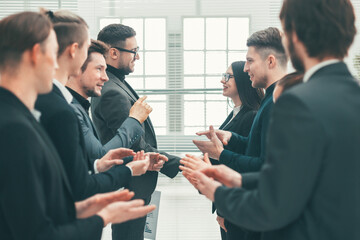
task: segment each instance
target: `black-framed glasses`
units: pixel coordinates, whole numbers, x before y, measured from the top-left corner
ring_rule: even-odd
[[[227,82],[231,79],[229,78],[233,78],[235,76],[228,73],[223,73],[222,75],[222,79],[226,82]]]
[[[132,53],[134,54],[134,60],[135,60],[137,55],[139,51],[139,47],[137,47],[133,50],[130,50],[114,46],[111,47],[114,48],[120,51],[122,51]]]

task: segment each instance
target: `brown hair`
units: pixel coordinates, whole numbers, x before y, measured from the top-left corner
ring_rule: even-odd
[[[54,30],[56,34],[59,47],[58,54],[59,57],[65,50],[68,46],[74,43],[78,43],[80,49],[82,46],[88,38],[88,30],[83,24],[64,22],[66,23],[58,23],[54,24]]]
[[[282,68],[286,68],[288,60],[285,50],[282,44],[282,38],[281,33],[279,29],[273,27],[269,27],[269,28],[255,32],[247,40],[247,47],[254,47],[264,60],[271,54],[275,56],[279,62],[279,63]]]
[[[301,72],[294,72],[286,75],[281,79],[277,82],[277,86],[283,87],[282,88],[282,92],[283,92],[288,89],[294,86],[303,82],[303,80],[304,74]]]
[[[92,38],[91,43],[91,44],[88,50],[88,54],[87,58],[84,63],[82,67],[81,66],[81,70],[83,73],[86,69],[88,64],[91,60],[92,58],[91,54],[94,53],[99,53],[103,55],[105,59],[107,53],[109,49],[109,46],[103,42],[98,40],[93,40]]]
[[[15,68],[20,62],[22,54],[26,51],[30,49],[36,44],[40,44],[44,51],[43,44],[48,37],[52,28],[52,24],[46,16],[42,14],[33,12],[22,12],[15,14],[11,15],[1,20],[0,23],[0,71],[10,68]]]
[[[356,31],[354,10],[350,0],[284,0],[279,17],[283,24],[286,35],[291,36],[292,32],[295,32],[300,41],[305,45],[309,57],[317,58],[321,60],[326,57],[331,57],[344,58],[347,54],[349,48],[353,41]]]

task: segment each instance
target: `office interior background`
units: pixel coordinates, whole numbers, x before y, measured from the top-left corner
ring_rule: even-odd
[[[181,156],[187,153],[200,154],[191,141],[195,137],[195,132],[207,129],[211,125],[218,128],[232,109],[232,102],[222,95],[221,75],[233,61],[245,60],[247,48],[246,39],[254,32],[271,26],[282,28],[278,17],[282,0],[117,0],[0,0],[0,19],[13,13],[26,10],[38,11],[40,6],[50,10],[67,9],[78,14],[86,20],[90,27],[90,35],[95,40],[101,28],[111,23],[121,23],[133,27],[137,33],[137,41],[140,48],[140,60],[136,62],[134,73],[127,77],[128,82],[142,95],[148,95],[148,102],[154,109],[150,116],[154,125],[160,149]],[[220,239],[219,229],[211,210],[211,203],[190,186],[180,173],[175,179],[169,179],[160,175],[158,187],[162,194],[161,198],[156,239],[170,240],[175,239]],[[351,0],[355,9],[358,33],[345,61],[353,74],[360,79],[360,0]],[[110,228],[104,230],[103,239],[111,239]],[[292,71],[290,63],[288,72]]]

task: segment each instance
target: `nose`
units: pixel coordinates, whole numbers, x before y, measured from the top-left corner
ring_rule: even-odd
[[[247,60],[246,63],[245,63],[243,71],[245,72],[249,72],[249,66]]]
[[[227,83],[226,82],[224,78],[222,78],[220,82],[223,84]]]
[[[101,77],[101,81],[102,80],[105,82],[107,82],[109,79],[105,71],[104,71]]]
[[[135,59],[137,60],[141,59],[140,58],[138,51],[135,55]]]

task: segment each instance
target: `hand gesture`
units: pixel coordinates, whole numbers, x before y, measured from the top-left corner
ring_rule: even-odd
[[[148,169],[150,164],[150,160],[148,155],[144,154],[144,152],[143,150],[136,153],[136,154],[131,162],[130,162],[125,165],[129,167],[133,170],[132,171],[133,176],[139,176],[145,174]]]
[[[131,117],[137,119],[140,123],[141,124],[147,119],[148,115],[152,112],[152,108],[145,102],[145,100],[147,97],[148,96],[143,96],[136,101],[131,108],[129,113],[129,117]]]
[[[145,154],[148,154],[150,159],[150,164],[148,170],[149,171],[155,171],[159,172],[162,168],[166,161],[167,163],[168,159],[166,156],[159,153],[151,152],[149,152]]]
[[[135,154],[133,151],[134,150],[123,148],[119,148],[108,151],[101,159],[99,159],[96,163],[96,167],[99,172],[104,172],[108,170],[115,165],[119,165],[124,163],[123,162],[122,158],[129,156],[131,156]]]
[[[180,163],[189,168],[193,170],[200,170],[209,166],[211,166],[211,163],[208,157],[208,155],[206,152],[202,160],[200,157],[193,156],[195,155],[186,154],[186,157],[182,158],[180,161]],[[182,167],[184,167],[180,165],[179,167],[182,171],[183,170]]]
[[[214,131],[219,140],[225,145],[227,145],[230,140],[232,133],[228,131],[220,130],[216,130]],[[212,126],[210,126],[210,129],[206,131],[197,132],[196,134],[200,136],[204,135],[209,139],[211,139],[211,130]]]
[[[241,187],[242,185],[242,178],[241,174],[228,167],[224,165],[219,165],[215,166],[211,166],[203,169],[200,171],[205,174],[207,176],[219,182],[228,187]]]
[[[213,126],[210,126],[209,131],[200,133],[196,133],[199,135],[206,135],[210,141],[207,141],[193,140],[193,143],[198,147],[200,151],[204,153],[208,153],[210,157],[215,159],[218,160],[222,151],[224,150],[223,145],[219,138],[217,136],[214,130]]]
[[[127,201],[131,199],[134,195],[134,193],[127,190],[122,190],[124,191],[117,191],[108,193],[98,194],[95,195],[82,201],[77,202],[75,203],[77,218],[86,218],[91,216],[94,215],[105,207],[109,204],[118,201]]]

